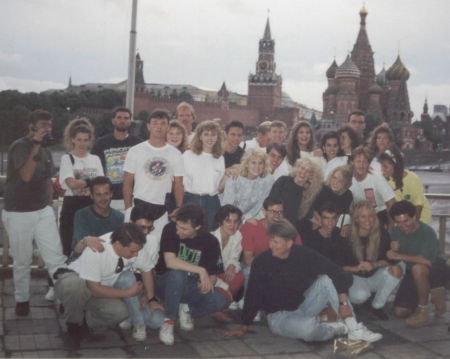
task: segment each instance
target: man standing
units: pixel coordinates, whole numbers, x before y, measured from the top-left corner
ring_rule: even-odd
[[[244,125],[239,121],[233,121],[226,125],[225,128],[226,139],[224,156],[225,162],[225,168],[227,169],[235,165],[239,165],[244,151],[239,145],[244,137]]]
[[[129,130],[132,123],[131,114],[130,110],[126,108],[116,108],[113,113],[112,125],[114,129],[112,134],[108,134],[96,140],[94,144],[91,152],[99,157],[102,163],[105,175],[110,179],[113,185],[113,197],[112,206],[117,209],[122,210],[124,209],[122,189],[123,185],[123,168],[127,152],[133,146],[141,142],[140,138],[129,134]]]
[[[394,304],[394,314],[400,317],[405,317],[413,313],[406,321],[407,325],[413,327],[421,327],[429,324],[428,311],[428,298],[431,291],[431,300],[435,307],[435,315],[438,316],[446,313],[445,289],[444,285],[448,280],[449,271],[444,259],[439,255],[438,242],[435,232],[430,226],[418,220],[415,206],[409,202],[404,200],[394,204],[390,210],[390,214],[396,225],[391,232],[391,244],[392,250],[388,251],[387,255],[389,259],[402,261],[406,263],[406,272],[398,290]]]
[[[271,122],[270,129],[269,133],[270,143],[276,143],[283,144],[286,138],[287,132],[287,127],[285,123],[281,121],[277,120]]]
[[[51,136],[52,126],[52,117],[49,112],[42,110],[35,110],[30,114],[27,135],[13,142],[8,151],[7,177],[5,187],[5,205],[2,215],[2,219],[8,234],[13,260],[13,271],[15,291],[16,315],[24,316],[29,314],[29,298],[30,276],[33,248],[33,239],[35,239],[37,246],[50,274],[54,273],[57,268],[64,266],[66,258],[63,254],[55,217],[52,207],[52,184],[51,180],[54,170],[51,154],[46,147]]]
[[[270,125],[271,121],[265,121],[258,126],[256,135],[253,139],[246,141],[245,140],[244,146],[241,146],[246,150],[251,148],[255,148],[259,149],[263,151],[266,151],[266,147],[269,143],[270,139],[269,137]]]
[[[156,288],[157,296],[162,299],[166,313],[166,318],[160,330],[159,337],[162,342],[167,345],[175,344],[173,334],[175,322],[179,318],[181,330],[192,330],[194,325],[190,315],[194,318],[221,311],[227,303],[232,301],[231,294],[221,288],[214,287],[217,279],[216,275],[224,273],[220,247],[216,238],[205,229],[205,221],[203,211],[197,204],[185,204],[179,210],[176,216],[176,223],[170,223],[165,226],[161,239],[159,260],[156,270]]]
[[[193,129],[193,125],[196,118],[195,113],[193,106],[186,102],[182,102],[177,106],[176,111],[176,119],[180,121],[184,126],[186,130],[188,142],[189,144],[192,139],[194,135]]]
[[[365,118],[365,113],[361,111],[357,110],[355,111],[354,111],[348,115],[348,124],[358,135],[360,139],[360,140],[364,140],[364,131],[366,127]]]
[[[272,332],[278,335],[301,339],[307,341],[323,341],[331,339],[336,335],[348,334],[350,339],[374,342],[382,338],[381,334],[371,332],[361,323],[357,323],[351,306],[349,302],[347,293],[352,281],[350,276],[346,274],[336,265],[329,260],[313,250],[305,246],[295,246],[294,243],[297,233],[294,227],[286,220],[280,220],[270,225],[268,229],[268,235],[270,239],[270,250],[263,253],[254,260],[246,293],[242,319],[243,325],[237,330],[225,333],[229,336],[241,336],[246,333],[256,314],[260,310],[266,311],[269,327]],[[318,315],[329,304],[342,320],[335,322],[319,322]]]
[[[172,191],[172,182],[177,210],[183,202],[184,192],[183,181],[184,169],[182,155],[178,150],[166,142],[166,135],[169,124],[169,115],[167,111],[156,109],[150,116],[147,126],[149,133],[149,139],[131,148],[128,153],[125,161],[124,170],[124,183],[123,190],[125,210],[131,208],[133,204],[143,203],[150,207],[157,212],[157,219],[155,222],[155,235],[159,235],[164,225],[168,222],[167,213],[165,205],[166,194]]]
[[[287,151],[284,145],[277,143],[272,143],[267,146],[266,150],[272,170],[272,175],[275,182],[279,177],[289,175],[290,169],[289,171],[289,166],[286,160]]]

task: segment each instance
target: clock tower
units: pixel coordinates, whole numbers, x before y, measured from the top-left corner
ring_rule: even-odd
[[[271,33],[269,19],[267,21],[263,37],[259,42],[259,47],[258,60],[256,64],[256,74],[249,74],[248,87],[248,105],[255,108],[259,109],[261,113],[261,122],[267,120],[273,120],[274,109],[281,106],[281,94],[282,80],[281,76],[276,74],[276,64],[274,60],[275,41],[271,37]]]

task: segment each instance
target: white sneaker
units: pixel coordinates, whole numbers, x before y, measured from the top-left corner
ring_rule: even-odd
[[[354,329],[349,331],[348,336],[349,339],[356,340],[361,340],[369,342],[375,342],[379,340],[383,337],[381,333],[375,333],[371,331],[367,328],[361,323],[358,323],[358,324]]]
[[[238,303],[239,309],[241,309],[242,310],[244,306],[244,298],[242,298]]]
[[[48,301],[54,301],[55,299],[54,287],[49,287],[48,291],[45,296],[45,299]]]
[[[339,336],[348,334],[348,329],[346,325],[345,325],[343,321],[336,321],[334,322],[321,322],[322,325],[326,327],[328,327],[332,329],[335,336]]]
[[[147,336],[146,335],[146,328],[145,324],[143,324],[136,327],[134,327],[132,335],[135,340],[138,341],[145,341]]]
[[[228,309],[231,310],[236,310],[240,309],[239,304],[238,302],[234,301],[229,305]]]
[[[189,306],[186,304],[180,303],[179,308],[179,321],[180,327],[182,330],[189,331],[194,329],[194,323],[192,318],[190,314]]]
[[[130,319],[127,319],[125,320],[120,323],[119,322],[119,327],[123,330],[130,330],[132,326],[131,321]]]
[[[159,337],[160,341],[166,345],[173,345],[174,343],[174,321],[170,320],[165,320],[163,324],[161,326],[159,330]]]
[[[258,311],[253,321],[256,322],[261,322],[262,316],[262,315],[261,311]]]

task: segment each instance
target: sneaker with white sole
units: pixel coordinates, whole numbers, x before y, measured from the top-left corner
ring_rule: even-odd
[[[147,336],[146,335],[146,326],[145,324],[141,324],[136,327],[134,327],[132,335],[135,340],[138,341],[145,341]]]
[[[130,319],[126,319],[120,323],[119,326],[122,330],[130,330],[132,326],[131,321]]]
[[[175,322],[172,320],[165,320],[163,324],[161,326],[159,330],[159,337],[160,341],[166,345],[173,345],[174,343],[174,328]]]
[[[234,301],[229,305],[228,309],[231,310],[236,310],[240,309],[239,304],[238,302]]]
[[[55,299],[54,287],[49,287],[48,291],[45,296],[45,299],[48,301],[54,301]]]
[[[375,342],[382,339],[382,334],[373,332],[366,328],[362,323],[358,323],[357,326],[348,332],[348,338],[354,340],[360,340],[370,342]]]
[[[256,322],[261,322],[262,318],[262,312],[260,311],[259,310],[255,316],[253,321]]]
[[[192,318],[190,312],[189,306],[186,304],[180,303],[179,308],[179,321],[180,327],[182,330],[189,331],[194,329],[194,323]]]
[[[340,336],[348,334],[348,328],[343,321],[336,321],[334,322],[321,322],[321,325],[332,329],[335,336]]]

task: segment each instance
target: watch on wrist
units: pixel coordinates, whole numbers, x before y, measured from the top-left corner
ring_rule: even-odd
[[[157,300],[156,296],[154,296],[148,300],[148,303],[154,302],[152,301],[158,302],[158,298]]]

